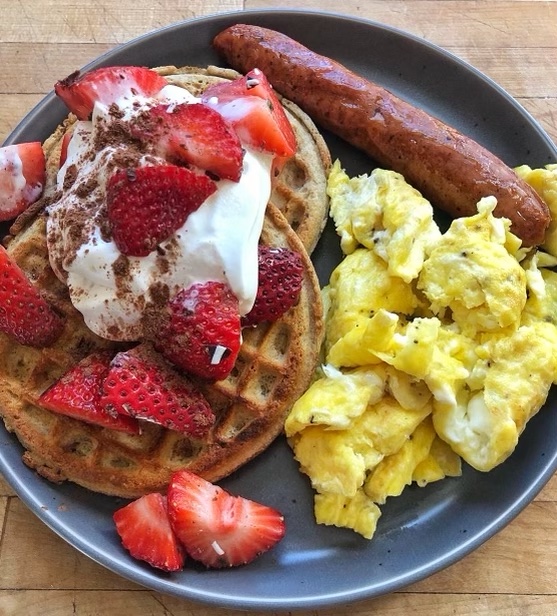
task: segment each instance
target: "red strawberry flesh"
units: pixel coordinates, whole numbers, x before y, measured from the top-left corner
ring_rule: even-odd
[[[44,153],[40,141],[6,146],[0,148],[0,221],[10,220],[16,217],[39,198],[42,193],[46,179],[46,169]]]
[[[271,548],[284,537],[285,529],[283,516],[275,509],[240,496],[235,496],[217,486],[186,470],[176,471],[172,477],[167,491],[168,513],[173,529],[189,555],[209,567],[216,568],[231,567],[246,564]]]
[[[258,255],[259,272],[258,277],[258,289],[254,305],[250,311],[242,320],[242,326],[251,326],[263,321],[273,321],[277,319],[298,302],[303,280],[303,263],[300,254],[287,248],[276,248],[260,245]]]
[[[176,105],[161,104],[148,110],[131,129],[133,135],[140,139],[146,139],[170,160],[182,163],[195,165],[219,178],[239,181],[242,172],[243,150],[237,134],[218,112],[206,105],[198,103],[190,104],[185,103]]]
[[[117,171],[109,180],[107,188],[107,207],[112,236],[118,248],[124,255],[141,257],[150,254],[162,242],[166,240],[184,224],[190,214],[199,208],[202,203],[216,190],[216,184],[205,175],[197,174],[186,168],[173,165],[158,165]]]
[[[112,360],[107,377],[103,383],[102,405],[108,413],[127,415],[152,422],[196,438],[203,438],[209,431],[215,420],[214,414],[203,395],[185,375],[179,374],[145,343],[127,351],[118,353]]]
[[[61,145],[59,163],[59,169],[63,166],[67,158],[69,144],[71,140],[72,136],[71,132],[66,131],[63,135]]]
[[[169,318],[157,334],[156,348],[170,361],[182,370],[210,380],[221,380],[230,373],[235,363],[241,344],[241,332],[238,300],[227,284],[214,281],[199,283],[179,292],[169,303]]]
[[[232,124],[242,140],[255,148],[267,151],[279,157],[290,157],[296,152],[296,140],[292,127],[278,98],[264,74],[259,69],[254,69],[239,79],[215,84],[206,89],[202,96],[202,100],[213,106]]]
[[[167,512],[166,498],[158,493],[150,493],[117,510],[112,516],[123,545],[133,557],[144,561],[155,567],[167,571],[178,571],[183,568],[185,557],[183,548],[177,539],[171,527]]]
[[[69,109],[73,113],[81,120],[85,120],[90,117],[96,101],[108,106],[122,97],[129,97],[139,95],[152,96],[158,93],[168,82],[154,71],[147,68],[134,66],[112,66],[99,68],[86,73],[75,72],[55,84],[54,88],[57,95],[62,99]]]
[[[102,384],[108,373],[111,357],[109,353],[99,352],[88,356],[71,368],[39,397],[38,404],[48,410],[103,427],[138,435],[140,431],[138,421],[128,416],[111,415],[105,411],[101,404]]]
[[[51,307],[17,264],[10,256],[6,249],[0,246],[0,330],[21,344],[38,348],[49,346],[61,335],[64,325],[64,321]]]

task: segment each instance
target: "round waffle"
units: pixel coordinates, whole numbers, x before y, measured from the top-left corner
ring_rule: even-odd
[[[172,472],[185,467],[213,481],[226,476],[266,448],[282,430],[284,418],[293,403],[307,387],[316,364],[323,330],[322,311],[319,285],[305,246],[311,250],[317,241],[326,215],[325,204],[317,216],[308,210],[320,202],[326,204],[325,185],[321,178],[326,176],[328,155],[309,119],[293,120],[302,152],[284,168],[275,185],[273,200],[277,197],[281,210],[271,202],[268,206],[261,241],[267,245],[288,247],[301,253],[306,267],[299,303],[278,320],[244,330],[242,346],[234,369],[227,378],[216,383],[198,382],[217,416],[217,421],[207,437],[200,441],[143,421],[141,435],[130,435],[99,427],[53,413],[36,405],[39,395],[69,368],[94,350],[102,348],[121,350],[123,345],[99,338],[86,327],[80,313],[73,308],[65,285],[58,280],[50,267],[46,243],[46,222],[44,216],[31,210],[13,226],[7,250],[27,274],[66,318],[64,333],[50,348],[38,349],[22,346],[0,333],[0,410],[7,428],[15,433],[25,448],[23,461],[43,476],[55,482],[69,480],[97,492],[125,497],[133,497],[155,490],[164,490]],[[62,134],[72,126],[70,120],[45,143],[49,177],[45,199],[53,188]],[[222,77],[165,67],[161,72],[171,80],[184,78],[198,84]],[[308,151],[313,152],[314,172]],[[301,139],[304,124],[309,128]],[[307,202],[302,195],[313,194]],[[195,92],[195,87],[182,83]],[[294,223],[300,236],[292,229]]]

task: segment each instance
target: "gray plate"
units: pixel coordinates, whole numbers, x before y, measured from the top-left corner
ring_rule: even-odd
[[[112,513],[123,501],[97,495],[72,485],[54,486],[22,465],[20,444],[2,428],[0,435],[0,469],[22,500],[50,527],[72,545],[109,569],[151,589],[217,606],[245,609],[307,609],[364,599],[393,591],[426,577],[465,556],[506,525],[533,499],[557,468],[557,414],[546,409],[531,421],[511,459],[487,475],[465,468],[462,478],[448,479],[421,489],[411,488],[385,505],[375,538],[370,542],[347,530],[315,526],[312,515],[312,493],[306,480],[299,472],[285,441],[280,437],[268,451],[222,483],[228,489],[279,508],[286,516],[287,537],[273,550],[246,567],[223,571],[206,571],[196,567],[168,576],[131,559],[120,545],[111,520]],[[249,22],[281,30],[319,52],[327,54],[441,118],[476,139],[510,164],[528,163],[535,167],[557,160],[557,150],[533,119],[501,88],[452,55],[410,35],[382,25],[345,16],[315,12],[274,10],[225,14],[179,23],[136,39],[99,58],[90,67],[110,64],[175,65],[219,63],[209,44],[215,33],[236,22]],[[51,93],[32,111],[11,134],[7,143],[47,138],[67,111]],[[323,282],[338,258],[338,241],[328,229],[316,251],[314,260]],[[333,156],[339,156],[350,173],[370,171],[371,161],[327,134]],[[555,406],[554,394],[545,407]]]

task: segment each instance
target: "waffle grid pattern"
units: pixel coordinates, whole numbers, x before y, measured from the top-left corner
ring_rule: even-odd
[[[186,466],[211,480],[217,480],[229,474],[267,447],[281,431],[286,412],[309,383],[317,358],[323,327],[319,285],[306,250],[314,247],[327,216],[326,177],[330,159],[325,143],[307,116],[293,105],[288,111],[297,135],[301,151],[284,168],[275,183],[273,198],[279,207],[269,203],[262,237],[262,242],[275,246],[287,246],[301,253],[306,262],[306,275],[299,303],[278,321],[244,331],[243,343],[235,369],[227,379],[213,384],[199,382],[217,417],[217,422],[207,439],[202,442],[146,422],[140,436],[134,436],[94,426],[41,409],[35,403],[41,393],[71,366],[96,349],[108,348],[116,352],[124,346],[100,339],[86,327],[81,316],[70,303],[66,287],[56,277],[50,267],[46,245],[44,216],[32,211],[14,224],[8,249],[30,278],[66,317],[66,327],[58,341],[49,348],[39,350],[19,345],[0,333],[0,412],[8,429],[16,434],[24,447],[23,461],[51,481],[70,480],[94,491],[125,497],[134,497],[149,491],[164,489],[173,470]],[[205,71],[189,68],[164,67],[156,70],[196,95],[214,79],[232,78],[236,73],[216,68]],[[54,190],[62,136],[74,124],[71,117],[44,144],[49,178],[45,192],[47,198]],[[295,225],[299,235],[294,232],[290,223]]]

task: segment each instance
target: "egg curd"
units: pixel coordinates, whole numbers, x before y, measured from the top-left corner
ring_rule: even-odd
[[[557,250],[537,251],[522,248],[520,240],[510,232],[510,221],[492,216],[496,201],[492,196],[480,200],[476,216],[454,220],[443,234],[434,220],[432,206],[398,174],[377,168],[370,174],[350,179],[337,161],[331,171],[328,188],[332,215],[344,255],[323,291],[327,312],[323,362],[312,385],[293,407],[285,423],[286,434],[302,471],[308,475],[315,493],[315,516],[318,523],[350,528],[371,539],[387,497],[399,495],[410,483],[422,486],[446,477],[460,476],[462,460],[480,471],[489,471],[510,456],[527,421],[541,408],[557,375],[557,273],[547,268],[557,265]],[[557,167],[541,171],[523,169],[523,175],[543,182],[557,216]]]

